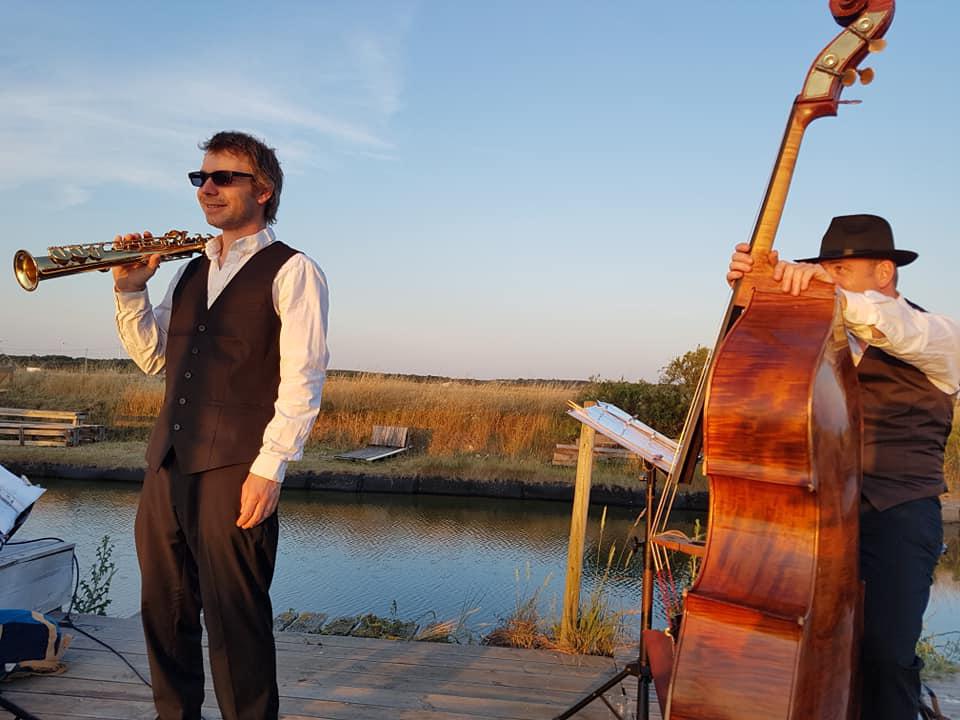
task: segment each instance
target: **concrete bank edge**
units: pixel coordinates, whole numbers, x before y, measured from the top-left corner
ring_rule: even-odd
[[[509,479],[497,480],[481,480],[430,476],[420,477],[376,475],[342,472],[294,472],[288,474],[284,483],[284,488],[365,493],[412,494],[563,501],[573,501],[573,486],[564,484],[532,483]],[[142,483],[143,468],[102,468],[95,466],[36,462],[12,462],[5,465],[12,473],[25,475],[32,480],[40,478],[61,478],[70,480],[105,481]],[[645,503],[645,489],[597,484],[591,488],[591,503],[615,506],[640,507]],[[674,506],[678,509],[707,510],[707,492],[679,494]]]

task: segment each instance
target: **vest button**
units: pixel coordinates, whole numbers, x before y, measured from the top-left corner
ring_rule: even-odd
[[[187,404],[187,400],[185,397],[181,397],[178,401],[180,405],[184,405]]]
[[[203,324],[200,324],[198,327],[198,331],[202,333],[203,332],[205,332],[206,328],[207,327]]]
[[[176,431],[177,431],[181,430],[181,426],[179,423],[175,423],[173,426],[173,430]]]
[[[191,347],[191,354],[196,355],[197,355],[199,351],[197,347],[193,347],[192,349]]]
[[[184,378],[189,379],[192,377],[192,373],[190,371],[186,371],[184,374]]]

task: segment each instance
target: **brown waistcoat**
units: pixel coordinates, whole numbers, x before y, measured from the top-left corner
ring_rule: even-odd
[[[210,261],[204,255],[189,262],[174,292],[166,350],[166,385],[164,403],[148,443],[146,458],[151,469],[158,468],[173,447],[181,472],[190,474],[230,465],[253,462],[261,448],[264,428],[273,416],[279,384],[279,346],[280,320],[273,306],[272,289],[276,273],[296,251],[276,241],[257,252],[231,280],[208,310],[207,306],[207,280]]]
[[[868,347],[857,368],[864,421],[863,448],[863,479],[862,494],[877,510],[884,510],[907,501],[939,495],[946,491],[943,468],[945,446],[952,427],[954,399],[935,387],[919,369],[874,347]]]

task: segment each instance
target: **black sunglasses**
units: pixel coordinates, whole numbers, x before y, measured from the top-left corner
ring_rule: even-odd
[[[237,171],[221,170],[211,172],[197,171],[188,173],[191,184],[196,187],[202,187],[208,178],[218,187],[230,186],[233,182],[234,178],[243,177],[254,178],[255,176],[251,173]]]

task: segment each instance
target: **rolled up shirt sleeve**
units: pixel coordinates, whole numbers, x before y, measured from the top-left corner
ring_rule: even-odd
[[[166,340],[169,326],[173,292],[185,268],[180,268],[168,287],[162,302],[156,307],[151,306],[148,289],[137,292],[114,292],[116,312],[115,319],[120,340],[133,361],[147,374],[160,374],[165,368]]]
[[[262,447],[249,472],[279,482],[283,482],[288,462],[302,459],[303,448],[319,412],[329,355],[326,339],[329,301],[326,277],[315,262],[299,252],[287,261],[276,276],[273,289],[275,308],[281,320],[279,343],[280,355],[280,379],[274,415],[265,428]]]
[[[875,291],[856,293],[840,289],[845,298],[844,320],[848,330],[863,342],[877,347],[890,355],[910,364],[922,371],[937,388],[950,395],[956,394],[960,388],[960,325],[951,318],[915,309],[901,296],[894,298]]]

